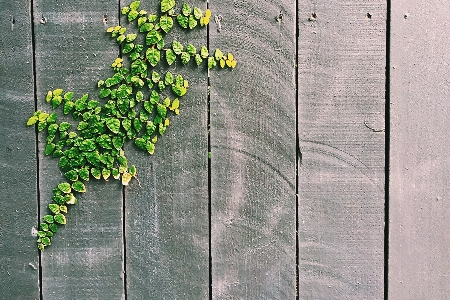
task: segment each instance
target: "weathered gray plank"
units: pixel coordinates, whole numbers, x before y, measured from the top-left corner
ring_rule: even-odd
[[[389,263],[389,299],[447,299],[450,292],[450,283],[448,279],[450,268],[450,250],[448,242],[450,238],[449,214],[450,210],[449,198],[450,162],[448,156],[450,141],[448,137],[449,117],[449,66],[448,35],[450,24],[447,17],[450,12],[450,8],[440,1],[393,1],[391,19],[391,104],[390,204]]]
[[[106,184],[92,179],[86,183],[87,193],[80,196],[78,205],[69,208],[67,225],[56,234],[52,241],[52,245],[42,253],[42,291],[44,299],[122,299],[124,291],[122,269],[122,188],[120,183],[113,180]],[[109,23],[118,23],[118,0],[100,1],[87,1],[79,0],[67,2],[49,1],[35,1],[34,9],[38,108],[48,111],[52,110],[45,101],[46,90],[57,88],[74,91],[76,99],[85,93],[89,93],[92,99],[97,99],[96,81],[112,75],[110,64],[118,54],[118,48],[115,41],[109,39],[105,31]],[[39,139],[40,155],[39,178],[41,215],[48,213],[47,206],[51,199],[51,190],[63,179],[57,166],[57,160],[43,156],[44,136]],[[108,22],[103,19],[106,14]]]
[[[0,1],[0,37],[0,120],[2,130],[0,152],[0,216],[0,286],[2,290],[2,298],[9,299],[39,299],[39,260],[35,237],[31,234],[37,223],[36,157],[35,156],[35,131],[25,126],[26,120],[34,113],[34,87],[31,9],[28,1]]]
[[[209,292],[209,251],[207,141],[207,72],[205,67],[199,68],[192,62],[187,66],[183,66],[180,60],[170,67],[163,63],[156,68],[159,73],[169,70],[174,74],[180,74],[190,82],[187,94],[180,99],[180,115],[169,113],[170,125],[164,135],[159,137],[153,156],[136,148],[132,142],[126,148],[130,164],[136,165],[139,182],[134,179],[126,189],[125,217],[127,293],[128,299],[207,299]],[[181,30],[176,23],[173,30],[166,37],[166,45],[176,39],[185,45],[189,42],[198,47],[207,44],[207,29],[196,28],[191,31]],[[141,2],[142,8],[151,13],[159,13],[160,1]],[[205,10],[207,6],[203,0],[187,2],[192,6],[197,6]],[[182,2],[178,2],[176,12],[180,10]],[[165,95],[173,99],[174,95],[170,92]],[[126,0],[123,4],[130,4]]]
[[[296,116],[295,75],[295,1],[248,1],[244,2],[222,1],[211,1],[210,6],[214,16],[221,16],[220,27],[212,21],[210,32],[210,50],[217,48],[234,53],[239,65],[233,70],[213,70],[210,75],[211,89],[210,99],[211,123],[211,235],[213,299],[295,299],[295,261],[296,257],[295,240],[295,161],[295,120]],[[276,21],[281,11],[283,15],[281,21]]]
[[[298,77],[299,120],[298,124],[302,161],[299,171],[299,226],[299,299],[383,299],[384,196],[385,136],[383,131],[385,103],[386,1],[338,1],[318,3],[310,0],[300,0],[299,4]]]

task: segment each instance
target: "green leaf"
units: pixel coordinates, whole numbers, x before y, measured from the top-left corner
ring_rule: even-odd
[[[198,67],[199,66],[201,65],[203,60],[201,56],[202,55],[196,54],[195,56],[195,60]]]
[[[184,82],[184,79],[179,73],[176,77],[175,84],[181,86],[183,86]]]
[[[165,133],[166,129],[166,128],[161,122],[158,127],[159,134],[162,135]]]
[[[166,106],[164,107],[169,107],[170,105],[170,100],[167,96],[162,103],[162,105]]]
[[[128,34],[127,33],[126,38],[127,43],[129,43],[135,40],[137,36],[136,34]]]
[[[165,74],[164,81],[166,85],[168,85],[172,84],[174,82],[174,78],[171,72],[169,71]]]
[[[216,66],[216,59],[215,61],[214,57],[208,57],[208,69],[210,69]]]
[[[85,186],[81,181],[77,181],[73,183],[72,184],[72,189],[76,191],[77,192],[84,193],[86,190]]]
[[[91,173],[94,178],[97,179],[97,180],[101,178],[101,171],[99,169],[95,168],[91,168]]]
[[[185,65],[189,62],[190,58],[190,55],[186,52],[182,52],[181,55],[181,60],[184,65]]]
[[[168,11],[174,7],[175,5],[175,0],[162,0],[161,3],[161,12],[163,12],[163,13]]]
[[[56,233],[58,230],[58,228],[56,224],[52,223],[53,224],[48,224],[48,228],[54,233]]]
[[[51,135],[55,135],[55,134],[57,131],[59,127],[57,124],[52,124],[48,126],[48,134]]]
[[[72,110],[75,104],[71,101],[66,101],[68,102],[64,103],[63,113],[66,115],[69,114]]]
[[[67,195],[66,194],[66,199],[65,203],[68,204],[77,204],[77,199],[72,193]]]
[[[67,131],[71,126],[71,124],[67,122],[61,122],[59,126],[59,130],[62,131]]]
[[[187,17],[191,14],[191,8],[187,3],[183,3],[182,6],[182,14]]]
[[[175,53],[175,54],[180,55],[182,52],[184,48],[181,43],[177,41],[173,41],[172,44],[172,48]]]
[[[185,16],[181,14],[180,14],[178,15],[177,16],[177,20],[180,26],[186,29],[188,28],[189,19]]]
[[[145,110],[141,110],[139,116],[139,120],[142,122],[144,122],[148,120],[149,116],[149,115]]]
[[[163,91],[165,89],[165,85],[163,81],[159,81],[158,83],[158,87],[160,91]]]
[[[152,71],[152,75],[151,78],[152,76],[152,81],[155,83],[159,82],[160,78],[161,78],[158,72],[154,71]]]
[[[71,187],[69,183],[65,182],[64,183],[60,183],[58,186],[58,189],[64,193],[66,193],[66,194],[71,192]]]
[[[74,93],[72,92],[68,92],[64,94],[64,101],[71,101],[73,97]]]
[[[166,60],[169,65],[172,65],[175,60],[176,60],[176,56],[175,52],[171,49],[167,49],[165,53]]]
[[[55,149],[55,144],[51,143],[49,144],[47,144],[45,148],[45,155],[50,155]]]
[[[167,109],[165,105],[161,104],[157,104],[157,109],[158,115],[159,115],[164,119],[166,117]]]
[[[147,150],[149,154],[153,154],[155,150],[155,148],[154,143],[153,143],[149,141],[146,144],[146,150]]]
[[[42,122],[42,121],[38,123],[38,131],[43,131],[47,126],[47,122]]]
[[[117,41],[120,45],[124,40],[125,42],[126,36],[125,35],[121,35],[117,37]]]
[[[130,180],[131,180],[132,176],[127,172],[124,172],[122,175],[122,184],[124,185],[128,185]]]
[[[150,23],[145,23],[141,25],[139,31],[142,32],[148,32],[150,31],[154,28],[154,24]]]
[[[103,170],[102,168],[102,176],[104,180],[108,180],[109,176],[110,178],[111,171],[108,169],[104,168]]]
[[[50,224],[54,222],[54,219],[52,215],[45,215],[43,218],[45,222],[49,223]]]
[[[153,90],[150,96],[150,102],[153,104],[155,104],[159,102],[160,100],[160,96],[157,92]]]
[[[42,237],[41,239],[41,243],[45,246],[47,246],[51,245],[51,241],[49,237]]]
[[[90,180],[89,179],[89,169],[85,167],[86,168],[81,168],[78,172],[79,177],[83,180],[86,181]]]
[[[155,66],[159,63],[160,59],[160,51],[157,49],[149,48],[146,53],[146,57],[151,65],[154,66]]]
[[[215,52],[214,56],[217,61],[221,60],[223,58],[223,54],[220,49],[216,49]]]
[[[162,39],[158,41],[156,45],[158,50],[163,50],[165,45],[165,43],[164,39]]]
[[[54,109],[58,107],[62,102],[62,100],[63,100],[61,96],[54,96],[51,101],[52,105],[53,110]]]
[[[146,131],[149,136],[150,136],[155,132],[156,128],[155,124],[151,121],[148,121],[146,125]]]
[[[64,174],[66,178],[70,180],[70,181],[74,181],[78,180],[78,175],[77,171],[73,170],[71,170],[69,171]]]
[[[133,44],[135,43],[126,43],[123,48],[123,54],[126,54],[132,51],[135,45]]]
[[[124,143],[124,142],[123,138],[122,138],[118,136],[114,136],[112,140],[112,141],[114,148],[118,149],[119,150],[121,149]],[[130,128],[131,126],[131,120],[130,122]],[[125,119],[128,120],[130,119]]]
[[[120,121],[117,119],[113,118],[109,118],[106,122],[106,125],[113,133],[117,134],[119,132],[120,128]]]
[[[199,20],[203,15],[203,13],[200,8],[196,7],[194,7],[193,13],[195,18]]]
[[[66,213],[67,213],[67,206],[63,205],[62,204],[59,208],[61,212]]]
[[[110,95],[111,91],[109,88],[102,88],[99,92],[99,97],[101,98],[105,98]]]
[[[34,116],[33,116],[29,118],[26,124],[27,126],[31,126],[35,124],[36,124],[36,123],[39,119],[38,117]]]
[[[173,25],[173,20],[170,16],[162,15],[160,19],[160,23],[159,23],[162,30],[167,33],[172,29]]]
[[[110,136],[106,134],[102,134],[96,138],[96,142],[97,142],[99,146],[105,149],[112,149],[112,142]]]
[[[135,141],[136,146],[141,149],[146,150],[146,140],[145,140],[142,138],[136,138]]]
[[[130,9],[134,10],[138,10],[138,9],[140,5],[140,1],[135,1],[131,2],[129,6],[130,8]]]
[[[155,44],[160,40],[162,39],[162,36],[160,32],[155,30],[151,30],[146,36],[146,43],[147,45],[151,45]]]
[[[46,96],[46,102],[50,102],[53,96],[53,95],[52,91],[48,91],[47,95]]]
[[[55,113],[51,113],[53,114],[50,114],[47,118],[46,122],[49,124],[55,123],[57,120],[57,114]]]
[[[131,10],[128,14],[128,21],[131,22],[136,19],[139,15],[138,11],[134,10]]]
[[[204,46],[202,46],[200,52],[201,57],[204,58],[208,58],[209,54],[209,53],[208,49]]]
[[[190,15],[188,20],[189,28],[192,29],[196,27],[198,23],[194,16],[192,15]]]
[[[138,26],[140,27],[147,22],[147,17],[145,16],[141,16],[143,17],[139,17],[138,20]]]
[[[181,97],[182,96],[186,94],[187,90],[184,86],[174,85],[172,85],[172,91],[177,95]]]
[[[139,102],[143,100],[144,96],[142,92],[141,91],[137,91],[139,92],[136,92],[136,101],[137,101]]]
[[[136,176],[136,168],[133,164],[132,166],[130,166],[129,170],[129,174],[134,177]]]
[[[196,54],[196,50],[195,46],[191,45],[193,44],[189,44],[186,47],[187,54],[188,53],[192,56],[194,56]]]
[[[59,96],[63,93],[63,89],[55,89],[53,92],[53,97]]]
[[[147,64],[143,61],[140,59],[136,59],[131,65],[131,73],[134,75],[138,75],[146,72],[147,70]]]
[[[49,225],[48,227],[49,224],[45,223],[41,223],[40,226],[41,230],[46,231],[50,230],[49,229]]]
[[[49,204],[48,206],[50,210],[51,211],[53,212],[51,213],[58,214],[60,212],[60,208],[58,204],[57,204],[51,203],[53,204]]]
[[[81,144],[79,148],[80,148],[80,150],[84,152],[87,151],[94,151],[96,149],[96,145],[94,141],[95,140],[89,139],[85,139]]]
[[[62,214],[56,214],[54,217],[55,222],[63,225],[66,224],[66,219],[64,215]]]
[[[136,132],[140,132],[142,128],[142,123],[138,118],[134,118],[136,119],[133,119],[133,126],[136,131]]]

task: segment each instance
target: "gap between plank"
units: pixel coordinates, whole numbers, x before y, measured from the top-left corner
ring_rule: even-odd
[[[211,127],[210,125],[211,121],[210,106],[210,81],[209,70],[208,68],[207,89],[207,137],[208,173],[208,228],[209,232],[208,235],[209,239],[208,243],[209,259],[209,299],[212,300],[212,293],[213,289],[212,284],[213,284],[212,279],[212,230],[211,232],[212,224],[212,207],[211,184],[211,142],[210,131]],[[206,46],[209,51],[210,45],[210,38],[209,40],[210,32],[210,25],[208,24],[206,29],[207,33],[207,44]],[[209,9],[209,0],[206,3],[206,8]]]
[[[35,37],[34,14],[34,1],[32,0],[30,3],[30,11],[31,29],[32,51],[33,84],[34,104],[34,110],[37,111],[38,107],[37,91],[36,60],[36,46]],[[35,125],[35,146],[36,168],[36,190],[37,212],[37,226],[36,230],[39,230],[41,214],[40,206],[41,202],[40,195],[40,174],[39,170],[40,162],[38,153],[39,151],[38,129]],[[38,251],[39,277],[38,281],[39,283],[39,299],[43,300],[43,282],[42,255],[42,251]]]
[[[390,55],[391,9],[391,0],[387,0],[386,30],[386,57],[385,80],[385,146],[385,170],[389,170],[390,161],[390,108]],[[389,277],[388,279],[389,271],[389,171],[385,175],[385,214],[384,225],[385,223],[384,232],[384,299],[388,300]]]
[[[296,269],[295,273],[296,283],[296,300],[299,300],[299,235],[299,217],[298,219],[299,211],[299,188],[298,190],[299,182],[299,169],[301,165],[302,154],[300,150],[298,126],[299,122],[299,107],[298,76],[298,45],[299,33],[298,10],[299,5],[297,0],[296,0],[295,7],[295,67],[295,94],[296,92],[295,103],[296,108],[295,115],[296,113],[295,122],[296,141],[295,174],[295,180],[296,184],[295,187],[296,209],[295,225],[296,231],[295,237],[296,263]]]
[[[122,244],[123,250],[122,248],[123,258],[122,266],[123,286],[123,290],[124,300],[128,299],[127,298],[127,283],[126,260],[127,256],[126,251],[126,209],[125,211],[126,205],[126,192],[125,187],[126,186],[122,185],[122,242],[123,240]],[[121,26],[121,1],[119,0],[117,8],[118,6],[117,14],[118,18],[119,26]],[[120,45],[118,47],[118,54],[121,59],[122,57],[122,53]]]

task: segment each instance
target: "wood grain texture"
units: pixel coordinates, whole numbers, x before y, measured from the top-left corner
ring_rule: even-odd
[[[449,185],[450,177],[450,163],[448,152],[450,143],[448,129],[450,125],[449,113],[450,105],[449,73],[450,54],[448,50],[450,23],[447,16],[450,12],[450,8],[439,1],[392,1],[391,28],[391,127],[390,180],[390,194],[389,299],[447,299],[450,292],[450,283],[448,279],[450,268],[450,250],[449,246],[450,234],[450,195]]]
[[[37,168],[35,152],[35,131],[31,128],[26,128],[25,122],[34,113],[34,88],[31,7],[27,1],[0,1],[0,37],[0,122],[2,128],[0,148],[0,210],[1,214],[0,223],[0,286],[2,290],[2,299],[39,299],[39,260],[35,237],[32,232],[37,223],[37,195],[36,176]]]
[[[296,143],[295,130],[296,106],[295,86],[295,1],[210,1],[213,16],[222,16],[220,33],[213,19],[210,28],[210,51],[219,48],[225,53],[232,52],[239,64],[232,70],[215,70],[210,73],[211,92],[210,97],[211,129],[211,209],[212,299],[295,299],[295,261],[296,257],[295,240],[295,181]],[[283,16],[281,22],[276,22],[281,10]]]
[[[92,179],[86,183],[87,192],[78,198],[78,204],[69,208],[67,225],[60,229],[52,240],[52,245],[42,253],[42,293],[44,299],[122,299],[124,292],[122,266],[123,239],[122,232],[122,187],[120,182],[112,180],[108,184]],[[87,93],[94,99],[98,99],[96,85],[97,81],[112,75],[112,70],[108,68],[118,53],[118,48],[114,40],[111,40],[105,32],[108,25],[103,19],[106,14],[110,23],[118,23],[118,1],[86,1],[80,0],[67,2],[49,1],[34,1],[37,91],[38,108],[51,112],[50,106],[45,101],[45,96],[48,90],[59,88],[74,92],[76,99]],[[47,205],[51,202],[52,189],[64,179],[57,166],[57,160],[43,155],[45,140],[44,135],[39,136],[39,178],[41,215],[48,213]]]
[[[205,66],[198,68],[192,60],[186,67],[178,60],[170,67],[164,62],[155,70],[162,74],[168,71],[174,74],[181,74],[189,83],[188,93],[180,99],[180,115],[169,113],[170,125],[164,135],[159,137],[153,156],[139,149],[131,142],[126,148],[130,163],[136,165],[138,181],[133,179],[126,191],[125,217],[127,285],[127,299],[207,299],[209,294],[209,250],[207,135],[207,71]],[[205,28],[196,28],[190,31],[181,29],[175,21],[174,29],[166,36],[166,46],[176,39],[184,45],[191,43],[198,48],[207,44],[207,32]],[[160,1],[141,2],[141,7],[151,13],[159,13]],[[189,5],[207,9],[204,0],[188,1]],[[175,95],[169,91],[166,95],[173,99]],[[177,13],[181,8],[181,1],[176,8]],[[122,4],[130,4],[127,0]]]
[[[299,299],[383,299],[384,195],[385,138],[384,131],[386,43],[386,1],[338,1],[318,3],[310,0],[299,0],[298,73],[298,93],[299,105],[298,128],[302,158],[299,174],[299,217]]]

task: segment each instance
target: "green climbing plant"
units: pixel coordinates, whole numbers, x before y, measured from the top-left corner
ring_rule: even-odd
[[[175,13],[176,0],[161,0],[159,14],[150,14],[140,8],[140,1],[134,1],[128,6],[122,8],[121,13],[126,16],[130,23],[137,23],[136,33],[130,33],[121,25],[110,27],[106,30],[120,46],[123,57],[117,57],[111,65],[114,75],[98,82],[98,97],[103,100],[93,100],[86,94],[75,100],[73,92],[57,89],[47,92],[46,99],[53,109],[62,108],[64,116],[71,114],[77,125],[67,122],[58,122],[57,113],[47,113],[38,109],[27,121],[28,126],[36,125],[39,132],[47,130],[45,154],[59,159],[58,164],[67,180],[57,185],[53,190],[53,202],[48,205],[48,211],[39,227],[37,234],[37,246],[40,251],[51,244],[51,239],[58,230],[58,226],[66,224],[67,220],[68,205],[77,204],[77,193],[84,193],[86,189],[85,182],[92,178],[108,180],[110,177],[121,180],[123,185],[127,185],[136,174],[136,166],[129,165],[122,146],[131,139],[138,148],[153,154],[158,137],[164,134],[170,123],[169,114],[179,115],[180,99],[186,94],[189,87],[188,81],[181,75],[169,72],[161,73],[154,68],[164,59],[170,66],[178,60],[185,66],[192,60],[199,67],[205,62],[210,70],[216,66],[232,68],[236,67],[236,61],[231,53],[225,55],[217,48],[212,55],[206,45],[198,48],[191,44],[184,45],[176,40],[166,44],[166,36],[173,28],[175,21],[186,31],[209,25],[211,14],[209,8],[204,12],[198,7],[191,8],[187,3],[183,3],[179,14]],[[138,38],[139,34],[144,35],[142,44]]]

